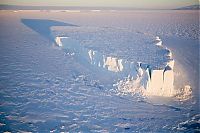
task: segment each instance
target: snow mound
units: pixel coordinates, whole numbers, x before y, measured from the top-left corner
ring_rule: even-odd
[[[190,119],[183,122],[179,123],[177,128],[176,129],[177,131],[186,132],[192,132],[190,131],[195,132],[200,132],[200,114],[196,114],[198,115],[195,115],[191,118]]]
[[[192,98],[192,90],[191,86],[187,85],[185,86],[176,92],[175,98],[180,101],[185,101]]]

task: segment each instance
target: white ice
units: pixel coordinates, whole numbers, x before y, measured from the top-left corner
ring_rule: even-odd
[[[0,20],[0,56],[0,127],[1,132],[103,132],[193,132],[198,131],[199,113],[199,75],[199,58],[197,53],[199,53],[199,24],[198,17],[199,11],[118,11],[102,10],[99,12],[68,10],[70,11],[27,11],[23,10],[15,12],[2,10],[0,13],[1,22]],[[155,88],[148,91],[153,95],[146,95],[147,91],[147,83]],[[178,93],[173,97],[168,97],[174,90]],[[55,41],[55,37],[62,37],[60,42],[58,38]],[[59,46],[54,46],[55,42],[58,42]],[[173,90],[166,88],[171,88],[173,82]],[[134,64],[130,67],[131,62]]]

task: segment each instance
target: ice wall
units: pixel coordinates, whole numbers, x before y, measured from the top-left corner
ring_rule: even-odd
[[[145,89],[149,95],[162,96],[173,96],[175,92],[174,89],[174,70],[173,72],[174,64],[174,60],[172,58],[172,52],[167,48],[162,45],[162,42],[160,38],[158,37],[156,37],[156,43],[155,45],[162,47],[168,50],[169,51],[168,55],[169,59],[166,66],[162,69],[153,69],[149,67],[146,70],[147,80]]]
[[[136,63],[132,62],[129,62],[123,59],[121,59],[114,57],[104,55],[99,52],[92,50],[87,49],[82,46],[77,42],[69,37],[57,37],[56,36],[55,41],[59,47],[61,47],[69,52],[74,53],[77,59],[82,62],[86,62],[94,66],[110,71],[115,73],[119,73],[122,75],[127,77],[128,76],[132,78],[136,77],[137,74],[136,69]]]
[[[173,84],[174,82],[174,73],[172,69],[168,69],[168,67],[164,68],[166,69],[157,70],[153,70],[149,69],[146,71],[148,76],[147,81],[146,87],[145,88],[147,92],[148,95],[163,96],[172,96],[174,92],[173,90],[174,88]]]
[[[72,39],[69,37],[56,37],[55,40],[57,44],[57,45],[70,52],[74,53],[77,59],[81,62],[86,62],[91,65],[110,71],[115,73],[119,73],[122,77],[127,77],[134,80],[138,78],[142,79],[141,80],[141,84],[145,87],[146,93],[147,95],[164,96],[172,96],[174,87],[173,85],[174,83],[174,74],[173,70],[174,64],[174,60],[172,59],[172,55],[171,51],[162,45],[162,40],[158,37],[156,37],[155,41],[155,45],[166,49],[170,52],[168,54],[169,60],[164,68],[159,68],[151,67],[150,65],[140,62],[130,62],[124,59],[119,59],[116,57],[107,56],[102,54],[97,51],[87,49],[82,46],[76,41]]]

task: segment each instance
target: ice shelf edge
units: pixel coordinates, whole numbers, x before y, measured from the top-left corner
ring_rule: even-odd
[[[89,62],[89,64],[115,73],[119,73],[125,77],[129,77],[131,79],[135,79],[138,77],[142,78],[141,79],[141,83],[144,87],[146,91],[146,94],[156,96],[164,96],[169,97],[174,95],[174,64],[175,62],[173,58],[172,59],[172,54],[171,50],[166,47],[165,48],[162,44],[162,40],[158,37],[156,37],[155,41],[155,45],[164,49],[166,49],[170,52],[168,54],[169,60],[165,68],[159,69],[153,68],[149,65],[141,62],[130,62],[126,60],[122,59],[119,59],[115,57],[106,56],[96,51],[88,49],[85,48],[69,37],[59,37],[59,36],[55,38],[55,40],[56,44],[63,49],[65,49],[69,50],[73,53],[75,53],[77,58],[83,61],[83,60]]]

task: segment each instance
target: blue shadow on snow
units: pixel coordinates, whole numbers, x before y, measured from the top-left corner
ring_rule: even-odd
[[[54,39],[51,34],[51,29],[49,29],[53,26],[73,26],[77,27],[77,25],[75,25],[67,23],[57,21],[53,20],[37,19],[21,19],[21,22],[25,25],[41,35],[46,38],[52,40],[50,41],[54,41]]]

